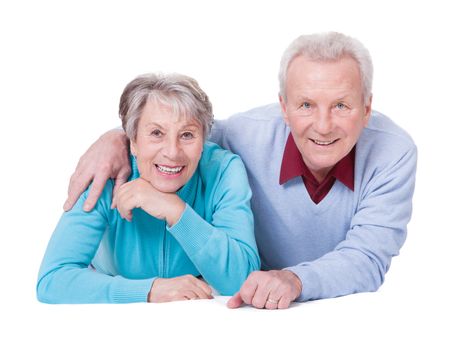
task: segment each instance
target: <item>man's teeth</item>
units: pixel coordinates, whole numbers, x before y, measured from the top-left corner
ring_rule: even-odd
[[[313,139],[313,142],[318,145],[329,145],[335,142],[337,140],[329,141],[322,141]]]
[[[183,168],[183,166],[173,167],[168,167],[160,165],[156,165],[156,166],[161,172],[169,174],[175,174],[180,172]]]

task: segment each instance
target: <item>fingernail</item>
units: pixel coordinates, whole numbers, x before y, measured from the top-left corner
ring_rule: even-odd
[[[83,206],[84,211],[89,211],[90,209],[90,205],[88,204],[84,204],[84,208]]]

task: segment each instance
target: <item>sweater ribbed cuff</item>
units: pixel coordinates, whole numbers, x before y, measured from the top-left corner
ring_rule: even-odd
[[[168,232],[170,232],[180,244],[187,253],[188,255],[192,256],[205,246],[213,231],[213,226],[208,223],[201,217],[187,204],[181,217],[176,224],[170,227],[167,227]]]
[[[318,299],[321,292],[320,287],[321,289],[319,278],[316,272],[308,266],[293,266],[284,269],[292,272],[297,275],[302,283],[302,291],[299,297],[294,301],[298,302],[302,302],[310,300]]]
[[[157,278],[143,279],[137,280],[127,279],[119,276],[115,276],[116,280],[111,291],[111,298],[113,301],[113,303],[124,303],[143,302],[147,302],[149,292],[150,292],[153,282]]]

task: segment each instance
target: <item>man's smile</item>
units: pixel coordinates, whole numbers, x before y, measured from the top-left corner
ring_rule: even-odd
[[[340,139],[327,140],[323,140],[311,139],[312,138],[308,139],[317,145],[323,146],[327,146],[332,144],[338,141]]]

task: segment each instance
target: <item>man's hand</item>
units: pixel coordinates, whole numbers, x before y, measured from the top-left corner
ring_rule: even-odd
[[[100,137],[86,152],[80,159],[76,169],[71,177],[68,189],[68,197],[63,207],[65,211],[70,210],[74,205],[79,197],[87,188],[93,180],[93,184],[86,201],[84,205],[84,210],[88,211],[92,210],[101,194],[108,179],[111,178],[115,179],[114,193],[126,181],[131,172],[131,168],[128,155],[129,151],[128,140],[124,132],[120,130],[111,130]]]
[[[141,208],[148,214],[161,220],[166,220],[169,226],[173,226],[180,218],[185,208],[185,203],[174,193],[167,193],[161,192],[154,188],[151,183],[142,178],[138,178],[122,185],[114,194],[112,208],[117,208],[122,218],[131,221],[132,217],[132,210],[135,208]]]
[[[174,278],[157,278],[152,285],[151,290],[148,296],[148,302],[166,302],[183,300],[204,299],[212,299],[212,291],[208,284],[201,280],[191,275],[187,275]]]
[[[302,290],[302,284],[299,278],[293,272],[286,270],[273,270],[269,271],[256,271],[251,273],[238,292],[229,300],[227,304],[229,308],[238,308],[244,303],[258,308],[275,309],[285,309],[289,307],[290,303],[300,295]]]

